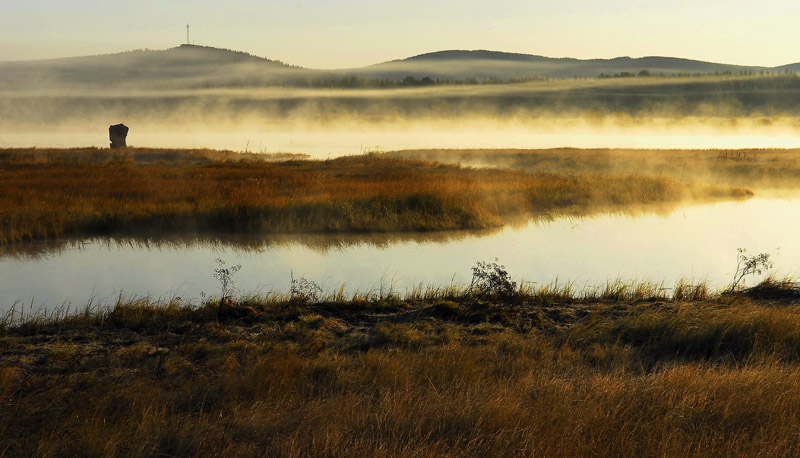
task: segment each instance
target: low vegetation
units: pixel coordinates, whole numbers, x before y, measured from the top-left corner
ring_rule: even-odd
[[[380,291],[345,297],[341,291],[318,296],[312,285],[298,281],[289,294],[260,297],[217,298],[199,306],[179,302],[121,301],[109,308],[94,308],[72,315],[5,316],[0,332],[0,456],[584,456],[792,456],[797,454],[800,418],[800,295],[793,281],[768,279],[756,287],[712,295],[703,285],[679,284],[670,291],[657,285],[612,283],[594,290],[574,291],[570,285],[534,288],[513,283],[500,265],[480,263],[471,288],[420,289],[404,295]]]
[[[54,150],[18,149],[0,150],[0,216],[0,245],[51,238],[94,235],[162,235],[166,233],[288,233],[421,231],[497,227],[510,219],[537,215],[584,213],[641,204],[676,203],[685,199],[721,199],[751,196],[747,189],[682,183],[668,177],[648,177],[629,174],[580,174],[532,173],[517,170],[479,169],[371,154],[326,160],[266,160],[258,156],[226,152],[132,149],[116,152],[94,149]]]

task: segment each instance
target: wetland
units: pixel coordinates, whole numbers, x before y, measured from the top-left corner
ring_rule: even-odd
[[[12,148],[0,150],[0,302],[0,456],[270,455],[275,456],[588,455],[600,451],[618,456],[667,455],[791,455],[797,451],[798,361],[800,354],[800,291],[791,275],[800,270],[798,150],[637,150],[633,149],[479,150],[409,150],[315,159],[302,154],[257,154],[218,150],[131,148],[121,150]],[[769,255],[750,272],[741,269],[759,253]]]

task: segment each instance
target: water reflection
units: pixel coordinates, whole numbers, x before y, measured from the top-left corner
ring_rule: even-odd
[[[260,253],[272,249],[296,245],[313,250],[321,254],[362,245],[380,249],[396,244],[411,243],[424,244],[449,243],[465,239],[495,235],[501,232],[503,227],[480,229],[415,232],[365,233],[312,233],[290,234],[226,233],[214,231],[201,233],[145,233],[104,236],[81,235],[31,243],[20,243],[0,246],[0,258],[27,259],[42,259],[60,254],[66,251],[85,250],[98,246],[108,249],[126,250],[191,249],[201,246],[223,251]],[[544,213],[532,215],[507,216],[504,223],[507,229],[520,229],[530,225],[536,226],[550,223],[560,218],[571,221],[578,221],[598,215],[614,215],[634,217],[646,214],[667,216],[682,204],[676,203],[666,203],[608,207],[599,206],[589,209],[562,210],[558,213]]]
[[[707,281],[713,286],[725,286],[735,270],[736,248],[748,248],[751,254],[766,252],[773,254],[778,275],[800,272],[800,238],[796,237],[796,228],[800,226],[800,199],[756,199],[689,206],[659,213],[626,214],[618,213],[537,221],[492,231],[420,234],[276,236],[265,239],[196,237],[188,239],[128,239],[54,242],[30,248],[26,252],[9,250],[0,261],[0,311],[6,310],[16,301],[55,308],[67,300],[78,306],[90,298],[114,298],[118,293],[155,297],[180,296],[186,300],[200,300],[202,294],[217,295],[219,287],[213,276],[214,258],[222,258],[230,265],[243,265],[236,277],[236,286],[241,293],[288,290],[290,275],[312,279],[330,291],[345,283],[347,290],[367,290],[390,286],[401,292],[421,284],[444,285],[469,282],[470,268],[477,261],[499,259],[516,278],[541,283],[572,281],[578,289],[616,279],[661,281],[668,287],[684,276],[693,281]]]
[[[500,232],[501,227],[487,229],[451,231],[379,233],[338,233],[334,234],[322,233],[298,234],[167,234],[138,236],[92,237],[68,239],[65,238],[33,243],[21,243],[0,247],[0,258],[11,258],[18,261],[33,260],[43,260],[49,257],[56,257],[68,251],[89,251],[100,248],[110,251],[139,250],[151,251],[172,250],[190,250],[203,247],[218,251],[265,253],[272,249],[283,248],[290,246],[300,246],[322,254],[362,245],[380,249],[399,243],[447,243],[474,237],[488,236]]]

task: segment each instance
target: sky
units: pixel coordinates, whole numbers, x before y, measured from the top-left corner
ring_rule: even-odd
[[[186,42],[186,23],[190,24],[190,36],[195,44],[234,49],[296,65],[313,68],[347,68],[358,67],[443,49],[484,49],[559,57],[594,58],[668,56],[742,65],[775,66],[800,61],[800,2],[793,0],[700,0],[600,0],[445,0],[288,0],[166,1],[0,0],[0,61],[37,59],[112,53],[136,49],[167,49]]]

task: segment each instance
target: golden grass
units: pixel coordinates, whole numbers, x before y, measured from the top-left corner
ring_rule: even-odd
[[[297,160],[278,162],[256,160],[256,156],[222,152],[129,149],[112,153],[96,149],[72,150],[0,150],[0,175],[4,184],[0,192],[0,245],[65,236],[131,234],[235,232],[286,233],[319,232],[417,231],[495,227],[509,218],[550,212],[575,213],[630,205],[677,202],[687,198],[704,199],[745,197],[751,193],[745,189],[684,185],[670,178],[599,174],[565,175],[494,169],[476,169],[422,161],[365,155],[322,161]]]
[[[571,295],[569,287],[532,289],[513,303],[484,302],[465,307],[449,299],[464,293],[446,288],[424,300],[381,299],[310,303],[291,310],[281,305],[281,299],[244,298],[231,306],[255,310],[245,318],[217,318],[215,303],[192,309],[181,304],[119,303],[109,311],[96,311],[80,317],[4,327],[0,337],[0,456],[441,456],[793,456],[800,447],[800,310],[794,306],[799,296],[793,282],[771,280],[765,287],[783,289],[780,299],[758,298],[754,289],[690,300],[660,296],[635,300],[659,290],[652,285],[627,285],[626,294]]]

